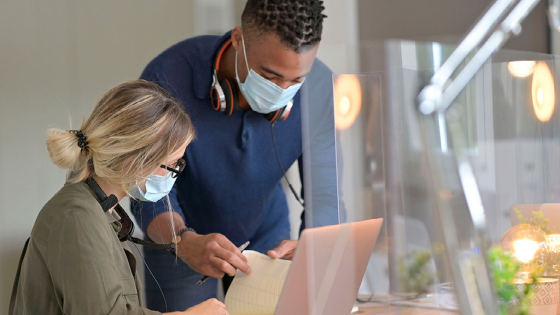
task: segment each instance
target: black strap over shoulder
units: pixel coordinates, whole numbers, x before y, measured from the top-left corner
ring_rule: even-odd
[[[114,195],[113,194],[108,197],[105,193],[97,183],[92,177],[90,177],[85,181],[94,192],[100,200],[100,205],[101,205],[104,212],[106,212],[113,207],[118,204],[118,198]]]
[[[134,237],[132,235],[134,231],[134,224],[126,212],[118,203],[118,198],[112,194],[108,198],[106,194],[92,177],[89,177],[86,182],[94,192],[100,200],[100,205],[105,213],[113,207],[121,219],[118,220],[122,227],[118,235],[118,237],[121,242],[128,241],[151,248],[168,250],[175,254],[176,244],[160,244],[149,241],[145,241]]]

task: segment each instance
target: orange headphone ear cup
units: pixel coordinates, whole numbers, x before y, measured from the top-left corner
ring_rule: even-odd
[[[284,121],[287,119],[290,113],[292,108],[290,107],[291,108],[284,107],[282,113],[280,113],[280,117],[278,118],[277,119]]]
[[[225,98],[226,104],[226,108],[224,112],[227,115],[231,115],[237,112],[238,108],[239,108],[238,103],[238,95],[236,83],[228,79],[224,79],[218,82],[223,90]]]
[[[264,114],[264,116],[269,122],[273,123],[279,120],[285,120],[286,117],[281,118],[283,115],[283,113],[286,108],[287,107],[284,107],[276,111],[266,114]]]
[[[211,99],[211,103],[214,110],[219,111],[221,108],[220,95],[219,86],[217,89],[217,87],[213,85],[211,89],[211,94],[210,92]]]

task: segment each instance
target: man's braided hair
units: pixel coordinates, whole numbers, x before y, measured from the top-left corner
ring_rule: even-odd
[[[282,44],[287,48],[298,53],[304,52],[313,47],[321,40],[322,27],[323,19],[327,17],[322,13],[324,10],[323,1],[315,0],[248,0],[242,15],[242,25],[245,35],[246,33],[259,36],[268,33],[273,33],[279,36]]]

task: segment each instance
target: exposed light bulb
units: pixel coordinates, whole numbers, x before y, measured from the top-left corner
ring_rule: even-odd
[[[538,242],[526,239],[522,239],[514,242],[513,245],[514,249],[514,253],[517,259],[521,262],[525,264],[529,262],[534,258],[535,254],[538,249]]]
[[[520,279],[527,280],[531,274],[541,274],[546,267],[542,264],[547,248],[547,242],[546,235],[541,229],[536,226],[528,224],[520,224],[513,227],[506,232],[501,240],[500,245],[505,251],[510,253],[514,258],[522,264],[521,268],[516,275]]]

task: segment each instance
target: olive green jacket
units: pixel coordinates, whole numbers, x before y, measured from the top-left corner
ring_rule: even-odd
[[[17,273],[10,303],[9,314],[46,314],[85,315],[104,314],[162,314],[141,307],[141,287],[136,271],[136,261],[127,244],[119,241],[117,234],[121,227],[116,214],[104,213],[93,191],[84,183],[67,183],[43,208],[37,218],[27,245],[27,251],[23,253]]]

